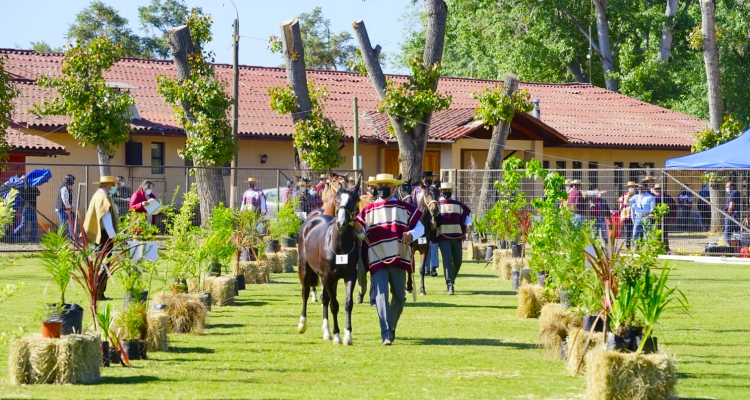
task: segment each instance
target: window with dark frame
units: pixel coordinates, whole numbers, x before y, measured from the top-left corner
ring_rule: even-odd
[[[598,178],[598,162],[589,162],[588,165],[588,177],[590,185],[594,187],[598,187],[599,183]]]
[[[630,162],[629,165],[629,181],[633,181],[637,183],[639,183],[639,177],[641,170],[641,165],[635,162]]]
[[[560,170],[564,170],[567,168],[566,163],[566,161],[556,161],[556,169]]]
[[[618,192],[622,189],[624,185],[623,178],[623,172],[622,170],[624,166],[624,162],[615,162],[614,164],[615,168],[614,175],[614,180],[615,188]]]
[[[164,174],[165,156],[165,149],[164,142],[151,142],[151,164],[152,168],[151,170],[152,174]]]
[[[572,167],[573,171],[572,173],[573,177],[572,179],[582,180],[582,162],[578,161],[574,161],[572,163]]]
[[[543,168],[543,169],[548,170],[549,170],[550,166],[550,162],[548,160],[544,160],[543,162],[542,160]]]

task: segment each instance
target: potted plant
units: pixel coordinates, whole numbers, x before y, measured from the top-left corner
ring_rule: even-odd
[[[126,227],[126,233],[132,240],[128,241],[130,248],[130,256],[135,260],[144,259],[154,261],[158,259],[158,253],[159,243],[155,240],[159,230],[156,225],[152,225],[148,219],[148,215],[131,210],[125,217],[124,222]]]
[[[102,360],[102,364],[107,367],[109,367],[111,362],[121,363],[126,366],[130,364],[127,355],[123,355],[121,344],[113,328],[115,322],[111,309],[111,304],[107,303],[104,309],[96,315],[97,324],[100,327],[102,344],[101,343]]]
[[[234,260],[237,266],[243,259],[243,253],[245,256],[243,261],[249,261],[252,255],[252,261],[258,259],[259,253],[260,233],[257,228],[258,224],[262,222],[262,216],[250,210],[236,211],[233,216],[234,222],[234,227],[230,235],[230,239],[234,247]],[[245,287],[245,277],[242,273],[235,275],[237,281],[236,288],[243,291]]]
[[[50,276],[50,282],[54,283],[58,287],[60,294],[60,302],[49,306],[59,315],[58,319],[62,322],[62,334],[70,334],[82,331],[83,308],[79,305],[74,303],[66,303],[65,297],[68,286],[71,281],[73,275],[75,255],[73,246],[66,234],[66,226],[60,226],[57,231],[50,231],[43,237],[41,242],[43,249],[40,256],[42,264],[45,270]]]
[[[143,275],[147,272],[130,259],[125,258],[122,262],[123,266],[120,270],[120,279],[124,290],[123,309],[127,308],[129,303],[134,302],[145,302],[148,297],[148,291],[143,280]]]
[[[280,209],[276,218],[270,220],[268,224],[268,229],[272,239],[281,241],[284,247],[296,247],[296,237],[301,227],[302,219],[294,212],[298,207],[300,201],[298,197],[293,197],[286,202]]]
[[[49,338],[60,338],[63,323],[61,316],[63,309],[60,305],[54,304],[50,305],[46,305],[44,309],[44,316],[41,323],[41,331],[42,337]]]
[[[193,225],[195,210],[199,202],[199,198],[194,184],[189,191],[184,194],[182,206],[177,210],[171,209],[167,211],[167,217],[171,222],[168,227],[168,238],[163,256],[165,260],[167,275],[172,278],[171,287],[173,293],[187,293],[187,279],[197,267],[199,256],[199,228]]]
[[[118,318],[118,325],[124,329],[124,339],[121,344],[124,353],[129,360],[136,360],[144,358],[146,344],[144,340],[146,336],[146,323],[145,304],[137,303],[130,303],[128,307]]]
[[[235,253],[236,249],[231,239],[232,234],[234,227],[234,210],[221,205],[215,207],[207,224],[207,231],[200,247],[200,253],[199,260],[208,262],[207,272],[212,275],[221,275],[222,268],[227,269],[226,263]]]

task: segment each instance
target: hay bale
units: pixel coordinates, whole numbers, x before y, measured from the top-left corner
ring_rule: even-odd
[[[298,249],[295,247],[282,247],[282,248],[281,252],[287,254],[290,258],[292,266],[294,266],[298,265],[299,260],[299,256]]]
[[[211,293],[211,306],[221,306],[234,305],[236,277],[232,276],[223,275],[218,277],[206,276],[204,279],[204,291],[210,293]]]
[[[146,340],[148,347],[148,351],[167,351],[168,347],[168,338],[167,334],[168,328],[168,318],[166,313],[162,311],[152,311],[147,314],[147,320],[148,332]]]
[[[98,334],[67,335],[57,339],[44,338],[39,334],[32,334],[16,340],[11,343],[9,362],[9,376],[11,385],[51,383],[62,384],[93,383],[100,379],[100,371],[101,355],[100,348],[101,342]]]
[[[563,341],[565,341],[572,326],[580,326],[580,322],[581,318],[570,310],[562,308],[560,304],[555,303],[551,303],[543,306],[540,313],[539,332],[539,336],[538,343],[540,347],[551,351],[556,358],[561,358],[560,346]]]
[[[467,246],[467,255],[466,259],[471,260],[484,260],[485,257],[486,247],[488,245],[479,243],[469,242]]]
[[[188,292],[191,293],[198,291],[199,285],[199,279],[197,278],[188,278],[187,280]]]
[[[241,275],[245,275],[245,268],[242,262],[237,262],[233,263],[233,275],[237,276]]]
[[[520,318],[538,318],[542,307],[546,302],[543,292],[543,288],[537,285],[532,285],[524,284],[519,288],[518,295],[518,299],[517,316]]]
[[[278,252],[277,255],[280,261],[282,267],[282,271],[280,272],[286,273],[290,273],[295,271],[294,268],[293,257],[288,253],[282,252]]]
[[[268,264],[263,262],[251,261],[246,262],[241,262],[241,267],[245,272],[245,278],[246,284],[259,284],[268,283],[269,279],[270,272],[270,268]]]
[[[503,254],[502,250],[494,249],[493,254],[492,261],[494,270],[495,270],[499,271],[504,260]]]
[[[615,400],[626,399],[669,399],[675,394],[676,376],[675,359],[671,356],[663,353],[647,354],[624,353],[608,351],[604,349],[594,349],[587,354],[586,359],[587,368],[586,372],[587,394],[591,399],[611,399]]]
[[[165,292],[159,292],[155,297],[155,301],[161,301],[161,303],[166,305],[165,312],[167,316],[168,330],[171,333],[199,333],[203,331],[207,312],[202,303],[197,297],[189,294],[173,294]]]
[[[514,270],[514,266],[516,261],[511,259],[509,260],[502,260],[500,264],[499,275],[502,280],[510,280],[512,276],[512,271]]]
[[[580,329],[574,332],[570,331],[566,341],[568,358],[567,363],[567,373],[572,376],[583,374],[586,370],[586,359],[583,355],[593,349],[600,348],[604,348],[605,344],[604,334],[601,332],[591,332]],[[579,367],[579,362],[581,366]]]

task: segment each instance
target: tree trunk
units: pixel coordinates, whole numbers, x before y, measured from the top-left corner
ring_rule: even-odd
[[[431,114],[427,114],[412,131],[405,131],[402,126],[400,116],[389,115],[399,147],[399,157],[400,169],[403,179],[418,183],[422,170],[423,160],[428,138]],[[426,41],[423,56],[423,65],[427,68],[441,61],[444,47],[447,16],[447,6],[443,0],[425,0],[425,10],[428,21],[426,35]],[[385,99],[386,80],[378,59],[380,47],[372,48],[363,20],[354,21],[353,25],[365,66],[372,83],[381,101]]]
[[[702,42],[707,78],[709,113],[709,125],[712,130],[719,131],[722,121],[722,101],[720,79],[718,47],[716,35],[715,18],[715,11],[716,5],[715,0],[700,0],[700,4],[702,17]]]
[[[575,61],[571,61],[566,65],[568,69],[574,77],[578,83],[588,83],[588,81],[585,76],[580,67]]]
[[[709,183],[710,200],[712,205],[711,210],[711,223],[710,232],[714,234],[723,233],[725,217],[720,211],[726,200],[724,195],[725,191],[725,182],[711,180]]]
[[[97,152],[99,164],[100,172],[100,176],[111,176],[111,172],[110,165],[111,161],[109,155],[106,151],[102,146],[97,146]]]
[[[598,41],[601,60],[607,89],[615,92],[619,91],[617,79],[611,75],[615,70],[609,35],[607,13],[607,0],[592,0],[596,9],[596,18]]]
[[[478,212],[484,213],[489,209],[493,199],[492,198],[495,192],[493,189],[493,183],[496,177],[493,177],[491,170],[497,170],[501,168],[505,146],[510,130],[511,123],[501,122],[494,127],[489,147],[481,189],[480,204]],[[507,73],[505,79],[506,95],[510,97],[518,88],[519,83],[519,79],[515,74]]]
[[[295,18],[289,20],[283,21],[280,26],[282,35],[283,51],[285,61],[288,84],[292,86],[294,92],[297,98],[298,108],[297,112],[292,114],[292,119],[295,124],[300,120],[307,119],[311,110],[311,103],[306,76],[304,56],[304,49],[298,20]],[[296,149],[295,164],[295,169],[306,169],[307,166],[300,156],[302,151],[301,149]]]
[[[667,3],[665,13],[665,20],[663,26],[662,36],[659,55],[657,59],[666,63],[669,59],[671,51],[673,38],[672,30],[674,26],[674,17],[677,11],[678,5],[678,0],[667,0]]]
[[[210,160],[202,160],[197,158],[193,160],[196,167],[196,185],[197,193],[200,199],[201,223],[205,224],[211,216],[213,208],[221,203],[227,204],[223,178],[219,168],[200,168],[213,166]],[[181,81],[190,79],[190,68],[187,56],[201,50],[194,48],[187,24],[169,30],[169,44],[177,71],[177,78]],[[181,101],[181,106],[188,121],[194,121],[191,105],[186,101]],[[187,138],[191,136],[190,131],[184,127]]]

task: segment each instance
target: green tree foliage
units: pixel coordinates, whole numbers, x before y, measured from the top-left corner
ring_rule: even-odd
[[[336,33],[332,33],[330,27],[330,20],[324,17],[321,7],[316,7],[309,13],[303,13],[298,16],[305,55],[306,67],[313,69],[336,70],[345,70],[349,68],[350,63],[355,57],[355,47],[352,43],[353,38],[349,32],[343,31]]]
[[[62,64],[61,76],[55,77],[42,76],[36,80],[41,87],[56,89],[60,97],[50,100],[45,100],[33,107],[33,111],[44,116],[55,115],[68,116],[67,132],[83,146],[95,146],[101,154],[111,154],[121,145],[127,141],[131,130],[128,107],[135,103],[131,94],[109,87],[104,77],[104,73],[119,60],[123,53],[123,46],[106,37],[102,37],[87,43],[79,42],[65,53]],[[108,169],[102,171],[104,176],[108,174]]]
[[[142,38],[145,51],[152,54],[157,57],[165,59],[170,56],[170,50],[168,42],[168,30],[174,27],[184,24],[190,14],[190,11],[183,0],[152,0],[150,5],[138,7],[138,12],[142,30],[150,34]]]
[[[65,38],[72,41],[80,42],[85,45],[103,36],[108,38],[122,47],[124,56],[135,57],[148,57],[151,55],[144,52],[141,38],[134,34],[128,25],[128,20],[120,15],[116,9],[98,0],[94,0],[85,8],[76,15],[75,22],[70,25]]]
[[[201,53],[190,55],[188,61],[190,68],[190,78],[182,81],[162,75],[157,78],[158,91],[168,103],[172,104],[178,122],[185,126],[187,137],[185,148],[180,151],[180,157],[194,160],[195,166],[220,166],[233,158],[235,147],[228,112],[233,100],[226,93],[227,82],[216,79],[213,65],[214,57],[213,52],[202,50]],[[203,14],[197,9],[193,9],[187,23],[195,49],[202,49],[201,44],[211,42],[211,17]],[[188,102],[192,116],[186,115],[181,102]]]
[[[483,122],[484,126],[489,129],[503,122],[510,124],[516,112],[522,112],[526,113],[530,112],[533,108],[528,91],[524,89],[514,91],[511,96],[507,96],[507,89],[503,83],[497,83],[494,88],[486,88],[481,91],[472,93],[473,98],[479,102],[474,119]]]
[[[12,81],[12,76],[8,73],[6,73],[4,67],[6,58],[3,55],[0,59],[0,160],[7,160],[7,153],[10,147],[6,139],[6,135],[8,127],[8,121],[11,120],[14,107],[13,100],[18,95],[18,91]]]
[[[64,50],[60,47],[52,48],[49,44],[44,41],[35,42],[34,41],[30,42],[31,45],[33,50],[38,53],[46,53],[61,52]]]
[[[312,168],[318,170],[324,170],[337,167],[345,160],[338,149],[344,134],[344,129],[336,124],[333,120],[323,115],[323,104],[329,96],[325,87],[315,88],[312,79],[308,83],[308,89],[310,94],[311,110],[307,118],[298,120],[294,127],[293,139],[295,148],[300,149],[300,157]],[[268,90],[271,100],[270,107],[280,115],[298,112],[298,105],[297,98],[291,86],[275,87]]]
[[[694,136],[695,141],[691,146],[691,153],[697,153],[712,148],[736,138],[742,133],[742,125],[730,115],[726,115],[719,131],[714,131],[709,128],[705,129]]]
[[[449,8],[445,49],[443,60],[443,75],[492,79],[501,79],[505,71],[514,71],[522,81],[549,82],[589,81],[602,88],[605,82],[598,53],[592,51],[591,68],[588,63],[589,43],[586,37],[591,25],[592,43],[597,44],[595,13],[588,2],[569,0],[445,0]],[[676,15],[665,22],[665,2],[618,0],[609,0],[607,12],[617,79],[621,93],[651,103],[690,114],[705,120],[708,116],[705,71],[700,51],[693,50],[695,36],[690,34],[702,21],[698,2],[680,2]],[[718,0],[716,24],[720,34],[719,43],[723,97],[726,113],[730,113],[746,127],[750,121],[750,78],[749,2],[732,0]],[[409,66],[412,54],[424,45],[425,20],[422,15],[419,28],[408,33],[397,60],[400,66]],[[664,22],[673,30],[673,40],[669,59],[666,63],[658,59]]]

